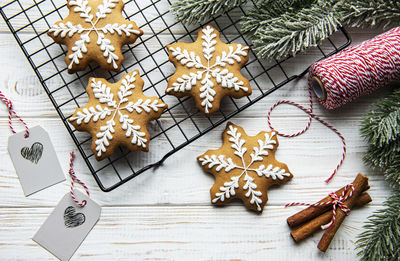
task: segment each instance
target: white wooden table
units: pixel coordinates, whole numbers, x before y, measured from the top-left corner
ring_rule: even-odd
[[[336,165],[341,153],[341,143],[337,136],[315,120],[309,132],[295,139],[280,138],[277,160],[287,163],[294,176],[293,180],[281,187],[274,188],[269,191],[269,200],[262,215],[248,211],[239,201],[223,207],[215,207],[210,204],[209,190],[213,183],[213,177],[203,172],[195,158],[210,148],[218,148],[221,143],[220,134],[225,124],[169,158],[160,169],[147,172],[110,193],[103,193],[97,186],[82,159],[78,156],[75,164],[78,175],[89,186],[92,198],[102,206],[101,219],[75,254],[72,260],[229,260],[233,259],[252,260],[353,260],[357,258],[355,248],[356,235],[362,232],[363,224],[371,213],[381,207],[390,190],[381,175],[363,165],[362,158],[367,146],[359,134],[360,119],[372,103],[388,94],[388,90],[380,90],[369,96],[362,98],[333,112],[327,111],[317,103],[315,113],[336,126],[346,136],[348,147],[347,158],[337,175],[328,186],[323,182]],[[0,103],[0,216],[0,260],[54,260],[55,258],[31,240],[32,237],[60,199],[68,190],[68,182],[56,185],[25,199],[6,148],[7,140],[11,133],[8,127],[6,106]],[[3,21],[0,26],[0,88],[14,103],[15,109],[30,126],[39,124],[48,130],[66,174],[70,152],[75,146],[22,52]],[[314,202],[353,180],[359,171],[370,177],[372,203],[365,207],[354,211],[347,217],[326,253],[322,254],[316,247],[322,231],[297,246],[291,239],[286,221],[287,217],[303,208],[299,207],[283,208],[283,204],[294,201]],[[237,116],[231,121],[244,127],[250,135],[267,129],[266,111],[278,99],[286,98],[307,105],[306,83],[303,79],[296,84],[283,88],[262,100]],[[302,127],[306,119],[305,113],[288,106],[283,106],[273,113],[273,122],[281,130],[294,131]],[[377,35],[381,30],[352,30],[353,44]]]

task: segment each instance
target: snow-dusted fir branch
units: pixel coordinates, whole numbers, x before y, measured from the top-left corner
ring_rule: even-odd
[[[400,188],[400,172],[398,167],[400,167],[400,89],[396,89],[389,97],[385,98],[373,105],[372,110],[364,116],[361,126],[361,134],[368,143],[368,150],[364,157],[365,163],[372,167],[382,169],[386,178],[394,188]]]
[[[363,227],[364,232],[358,236],[356,244],[359,251],[358,253],[361,261],[379,260],[399,260],[400,258],[399,244],[400,240],[400,191],[396,190],[384,203],[385,208],[376,211],[368,218],[368,222]]]
[[[173,3],[171,8],[179,20],[183,22],[188,24],[201,23],[205,22],[212,17],[223,13],[228,10],[245,4],[249,0],[212,0],[214,1],[206,0],[178,0]]]
[[[400,2],[397,0],[372,0],[368,1],[362,0],[340,0],[335,6],[335,10],[338,14],[343,24],[355,27],[378,26],[388,27],[391,26],[398,26],[400,23]]]
[[[374,104],[370,112],[365,115],[362,122],[361,133],[368,144],[368,150],[364,158],[366,164],[382,170],[386,179],[393,188],[393,194],[388,198],[384,204],[385,208],[378,210],[370,216],[368,221],[364,227],[364,232],[358,236],[357,247],[359,250],[360,260],[364,261],[371,260],[400,260],[399,246],[400,238],[400,173],[400,91],[398,83],[397,89],[390,95]]]
[[[327,38],[339,28],[341,24],[329,1],[324,1],[320,0],[316,1],[304,0],[290,1],[281,1],[289,4],[288,8],[276,9],[262,8],[265,4],[254,8],[247,17],[243,17],[242,26],[242,31],[250,36],[253,41],[255,51],[260,58],[277,59],[282,59],[295,54],[318,44],[323,40]],[[259,1],[269,3],[271,0]]]

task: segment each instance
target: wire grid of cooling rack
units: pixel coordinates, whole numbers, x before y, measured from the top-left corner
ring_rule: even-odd
[[[281,61],[265,62],[258,60],[252,51],[248,63],[241,72],[250,80],[253,91],[253,95],[237,100],[228,97],[222,101],[221,109],[209,119],[205,117],[196,109],[192,98],[178,98],[164,95],[168,79],[174,72],[174,67],[168,60],[168,53],[165,46],[178,41],[194,42],[197,32],[201,27],[187,27],[175,20],[174,15],[168,10],[171,4],[170,0],[156,0],[126,1],[124,12],[126,18],[135,21],[145,33],[136,43],[124,47],[123,52],[125,59],[120,73],[105,72],[92,63],[87,70],[71,75],[67,73],[64,57],[66,53],[66,48],[53,42],[45,33],[54,22],[64,18],[68,13],[65,0],[15,0],[1,7],[1,14],[18,42],[84,159],[100,188],[104,191],[111,191],[129,180],[151,168],[160,165],[165,159],[246,108],[295,79],[305,74],[308,64],[303,68],[298,68],[293,57]],[[87,100],[85,89],[90,76],[103,77],[110,81],[117,81],[125,73],[138,68],[145,83],[144,94],[148,96],[158,96],[169,106],[160,119],[153,122],[148,126],[152,139],[150,143],[150,152],[131,152],[121,147],[113,156],[98,163],[90,149],[91,138],[87,133],[77,132],[67,121],[75,109],[86,104]],[[246,7],[229,10],[225,15],[216,17],[209,22],[221,32],[222,39],[226,42],[238,42],[252,46],[240,32],[238,23],[241,17],[246,14]],[[342,28],[338,33],[308,53],[309,64],[335,53],[350,44],[350,38]]]

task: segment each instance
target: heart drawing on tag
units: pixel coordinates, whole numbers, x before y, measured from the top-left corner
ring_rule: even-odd
[[[43,150],[43,146],[41,143],[37,142],[34,142],[31,147],[24,147],[21,149],[21,153],[22,157],[32,162],[33,163],[37,164],[42,156]]]
[[[85,221],[85,215],[82,213],[76,213],[76,211],[74,207],[72,206],[70,206],[66,208],[64,212],[64,222],[66,227],[69,228],[73,228],[82,225]]]

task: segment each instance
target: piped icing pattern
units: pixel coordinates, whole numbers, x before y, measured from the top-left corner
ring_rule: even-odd
[[[149,120],[159,118],[163,110],[168,106],[158,98],[144,96],[142,92],[143,82],[139,75],[137,70],[133,72],[125,75],[117,84],[110,84],[103,79],[91,78],[87,90],[89,97],[89,101],[87,105],[81,108],[77,109],[73,115],[69,120],[77,130],[89,131],[93,135],[92,149],[95,154],[97,159],[100,160],[112,154],[116,146],[120,145],[124,145],[132,150],[139,150],[148,151],[149,135],[146,126]]]
[[[275,132],[262,132],[253,137],[248,136],[241,127],[228,123],[226,129],[223,134],[224,142],[223,146],[217,150],[210,150],[198,158],[198,160],[205,171],[215,175],[216,181],[211,191],[212,203],[216,204],[225,202],[236,197],[241,198],[249,208],[261,212],[267,200],[267,195],[266,191],[269,186],[276,184],[282,184],[293,177],[286,165],[275,160],[274,153],[278,145]]]
[[[191,44],[180,42],[168,46],[169,55],[177,70],[170,80],[165,93],[179,96],[191,95],[195,98],[197,107],[208,117],[214,112],[219,109],[220,101],[225,95],[229,95],[238,98],[251,94],[251,88],[248,80],[240,74],[240,70],[248,60],[248,51],[249,47],[238,44],[226,44],[221,41],[219,32],[210,25],[208,25],[200,31],[197,40]]]
[[[105,69],[110,70],[119,71],[123,58],[121,50],[121,45],[135,42],[138,36],[142,35],[143,31],[138,28],[135,23],[124,19],[121,12],[124,4],[121,0],[70,0],[67,5],[71,12],[65,19],[54,24],[48,31],[48,35],[53,38],[56,42],[68,45],[68,53],[65,59],[68,67],[68,72],[73,72],[83,70],[91,60],[95,60]],[[94,55],[97,51],[100,55]]]

